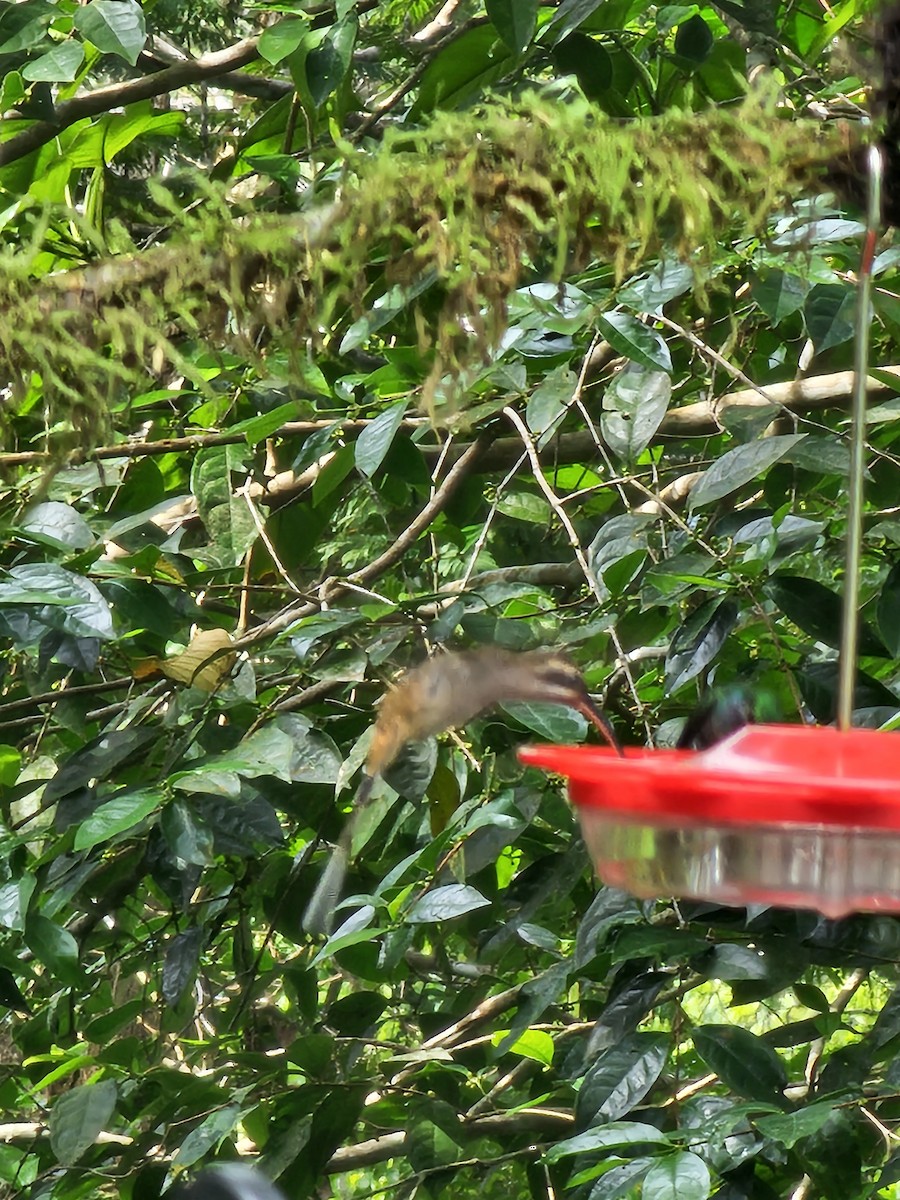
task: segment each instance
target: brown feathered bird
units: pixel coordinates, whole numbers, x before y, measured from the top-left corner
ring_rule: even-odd
[[[404,745],[462,725],[503,701],[551,702],[581,712],[616,751],[622,751],[608,720],[592,701],[580,671],[563,653],[547,650],[512,652],[489,645],[477,649],[437,655],[407,673],[384,696],[376,722],[357,799],[357,808],[347,824],[307,908],[303,922],[308,933],[329,933],[335,908],[343,886],[355,824],[370,795],[375,778],[390,765]]]

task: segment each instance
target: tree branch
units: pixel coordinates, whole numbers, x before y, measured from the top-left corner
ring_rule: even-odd
[[[575,1116],[569,1109],[533,1108],[510,1114],[493,1114],[462,1123],[462,1129],[473,1137],[510,1137],[518,1135],[539,1133],[556,1135],[562,1130],[571,1130]],[[404,1155],[408,1133],[404,1130],[389,1133],[376,1138],[337,1150],[323,1168],[326,1174],[338,1174]]]
[[[37,121],[7,140],[0,142],[0,167],[14,162],[55,138],[59,133],[80,120],[159,95],[240,69],[258,58],[258,37],[241,40],[231,47],[178,63],[150,75],[105,86],[62,103],[56,107],[53,121]],[[0,130],[12,120],[7,118],[0,122]]]

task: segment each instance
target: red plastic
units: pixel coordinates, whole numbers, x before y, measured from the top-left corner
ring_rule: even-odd
[[[859,729],[843,732],[830,728],[795,726],[747,726],[707,751],[667,750],[627,750],[623,758],[609,748],[544,745],[521,748],[521,761],[569,777],[572,800],[578,807],[597,808],[631,817],[735,825],[790,824],[900,830],[900,739],[876,731]]]
[[[794,726],[748,726],[708,751],[629,750],[623,758],[606,748],[549,746],[523,748],[519,755],[525,762],[568,777],[570,795],[577,808],[585,840],[601,879],[643,897],[686,896],[735,905],[763,903],[817,908],[833,918],[855,911],[900,912],[900,740],[881,732]]]

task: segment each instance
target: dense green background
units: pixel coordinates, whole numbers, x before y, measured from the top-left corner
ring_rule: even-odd
[[[752,81],[772,101],[770,148],[858,135],[878,70],[872,17],[862,0],[653,5],[634,0],[264,4],[28,0],[0,4],[0,309],[6,441],[2,486],[0,761],[0,1195],[156,1198],[173,1178],[215,1160],[253,1160],[291,1196],[756,1199],[900,1195],[898,920],[636,900],[596,885],[559,784],[518,766],[514,749],[526,739],[582,740],[585,722],[568,712],[516,705],[407,756],[380,790],[359,838],[349,886],[365,903],[323,948],[303,935],[299,918],[348,809],[376,699],[393,673],[440,645],[566,646],[627,744],[670,740],[706,690],[739,682],[766,694],[788,720],[833,718],[844,528],[844,481],[860,212],[821,183],[785,201],[744,183],[769,167],[748,150],[714,186],[690,166]],[[898,252],[885,236],[877,260],[864,557],[860,720],[878,726],[898,717]],[[657,155],[626,170],[618,195],[585,196],[578,129],[587,143],[642,136]],[[653,188],[667,157],[712,223],[700,231]],[[385,229],[378,187],[400,198],[408,177],[408,209]],[[553,175],[549,208],[535,162]]]

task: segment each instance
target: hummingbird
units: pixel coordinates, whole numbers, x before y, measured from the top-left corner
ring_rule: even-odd
[[[329,933],[335,906],[343,886],[356,820],[370,796],[376,778],[391,764],[404,745],[462,725],[505,700],[555,703],[579,711],[620,755],[623,751],[608,720],[592,700],[580,671],[566,655],[552,649],[515,652],[488,645],[471,650],[438,654],[406,673],[384,696],[373,731],[354,813],[348,820],[303,917],[303,926],[310,933]]]
[[[776,704],[768,693],[757,694],[748,687],[736,684],[716,692],[689,714],[676,744],[679,749],[706,750],[746,725],[775,719]]]

